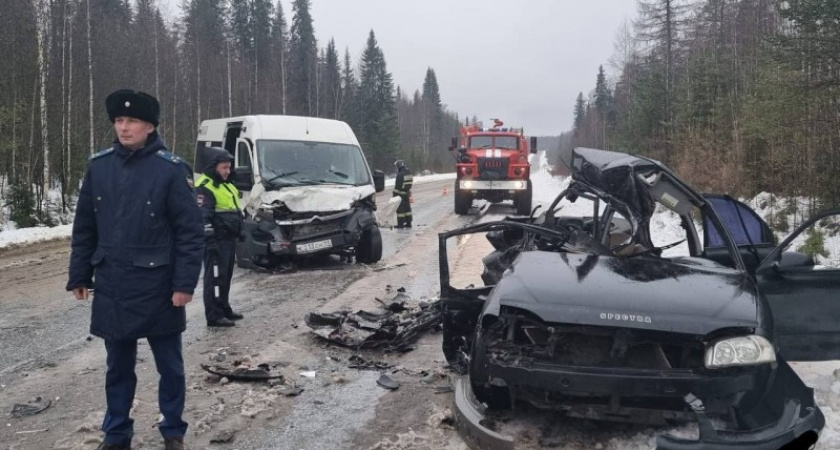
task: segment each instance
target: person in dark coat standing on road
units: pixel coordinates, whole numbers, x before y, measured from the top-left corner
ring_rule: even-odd
[[[394,163],[397,170],[395,185],[393,192],[393,196],[399,196],[401,201],[397,209],[397,228],[411,228],[413,216],[410,202],[411,200],[411,190],[413,183],[413,177],[412,173],[406,165],[403,160],[398,160]]]
[[[196,197],[204,219],[206,235],[206,247],[204,261],[204,281],[203,296],[207,325],[213,327],[229,327],[235,325],[234,321],[244,318],[242,314],[233,311],[229,299],[229,294],[235,259],[236,242],[242,230],[243,214],[239,206],[239,191],[229,180],[232,170],[233,157],[225,148],[211,147],[202,150],[210,157],[203,173],[196,183]]]
[[[185,379],[181,335],[186,327],[185,305],[190,302],[199,277],[204,249],[204,234],[201,214],[191,187],[192,175],[180,159],[169,152],[156,130],[160,108],[157,100],[150,95],[132,90],[118,90],[106,98],[107,111],[117,136],[112,147],[91,156],[79,196],[73,227],[68,289],[80,300],[86,300],[94,287],[90,333],[104,340],[107,356],[106,391],[107,408],[102,428],[105,434],[101,450],[126,450],[131,448],[133,421],[130,416],[137,380],[135,372],[138,339],[147,338],[160,378],[158,398],[163,420],[158,426],[167,450],[182,450],[187,424],[182,417],[185,400]]]

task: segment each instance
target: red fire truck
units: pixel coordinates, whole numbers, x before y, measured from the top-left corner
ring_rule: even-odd
[[[527,215],[531,214],[532,198],[532,183],[530,179],[529,153],[536,153],[537,137],[525,138],[522,128],[503,127],[503,122],[494,118],[494,127],[486,128],[480,123],[461,127],[460,137],[453,137],[450,151],[455,152],[457,174],[454,192],[454,205],[455,213],[461,215],[469,213],[473,200],[482,199],[492,203],[497,203],[511,199],[518,215]]]

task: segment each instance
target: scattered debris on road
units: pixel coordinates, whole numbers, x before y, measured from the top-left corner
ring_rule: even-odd
[[[396,380],[383,372],[377,380],[377,384],[382,387],[391,390],[395,390],[400,387],[400,383]]]
[[[414,349],[413,344],[424,331],[440,328],[441,322],[440,301],[428,302],[421,302],[416,306],[407,308],[406,303],[410,298],[405,293],[404,289],[400,288],[392,299],[386,301],[376,300],[383,305],[385,311],[379,313],[360,310],[354,313],[347,311],[340,311],[329,313],[310,312],[305,317],[306,324],[312,329],[312,333],[328,341],[358,350],[364,348],[380,349],[386,351],[406,352]]]
[[[295,387],[293,388],[288,388],[277,390],[278,394],[283,395],[287,397],[295,397],[301,394],[304,390],[303,388]]]
[[[389,369],[395,366],[394,365],[380,361],[372,360],[367,360],[359,355],[352,355],[348,360],[349,364],[348,368],[359,370],[375,370],[380,371]]]
[[[261,364],[256,367],[251,367],[242,365],[233,367],[225,367],[217,365],[211,366],[201,364],[202,369],[212,374],[217,375],[232,381],[264,381],[274,379],[283,379],[283,374],[270,374],[270,367],[266,364]]]
[[[52,402],[49,400],[44,400],[40,396],[26,404],[16,404],[14,405],[10,415],[14,418],[21,418],[35,415],[50,407]]]

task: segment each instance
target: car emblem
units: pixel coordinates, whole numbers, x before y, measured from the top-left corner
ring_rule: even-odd
[[[649,316],[633,314],[617,313],[600,313],[600,319],[604,320],[613,321],[631,322],[642,323],[652,323],[651,317]]]

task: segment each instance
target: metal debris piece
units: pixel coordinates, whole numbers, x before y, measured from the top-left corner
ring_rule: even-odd
[[[300,372],[300,375],[307,378],[315,378],[317,373],[316,371],[303,371],[305,372]]]
[[[11,417],[18,418],[35,415],[47,409],[51,404],[51,400],[43,400],[38,396],[35,400],[27,404],[14,404],[11,413]]]
[[[310,312],[304,318],[312,333],[328,341],[355,349],[368,348],[402,352],[413,350],[413,345],[423,332],[437,328],[441,325],[440,300],[408,308],[404,306],[409,298],[404,292],[399,292],[388,302],[377,299],[383,306],[385,311],[378,313],[361,310],[354,313],[349,311],[340,311],[329,313]]]
[[[454,388],[451,386],[439,386],[435,387],[434,392],[436,394],[441,394],[454,392]]]
[[[289,397],[294,397],[300,395],[304,390],[303,388],[295,387],[293,388],[287,388],[278,390],[277,392],[282,395]]]
[[[382,373],[377,380],[377,384],[382,387],[391,390],[395,390],[400,387],[400,383],[385,373]]]
[[[280,374],[273,375],[261,365],[256,368],[246,367],[241,367],[229,368],[216,365],[217,366],[210,366],[203,364],[201,364],[202,369],[212,374],[227,378],[232,381],[262,381],[272,379],[282,379],[284,375]]]
[[[349,363],[348,368],[360,370],[376,370],[380,371],[390,369],[394,365],[379,361],[373,360],[369,361],[358,355],[352,355],[348,360]]]

